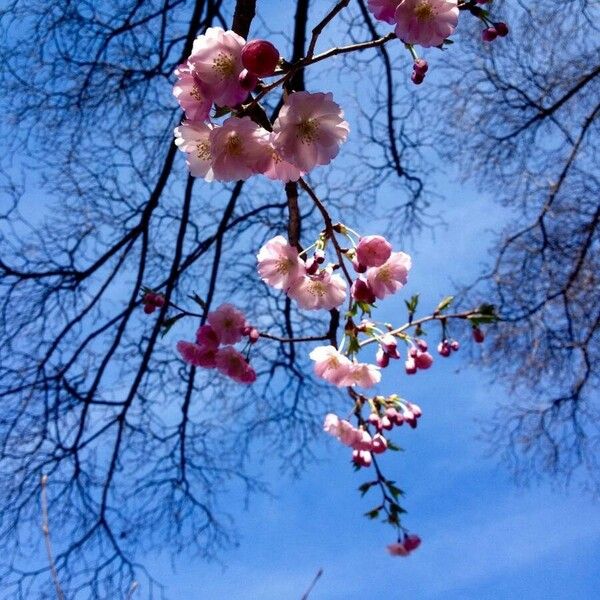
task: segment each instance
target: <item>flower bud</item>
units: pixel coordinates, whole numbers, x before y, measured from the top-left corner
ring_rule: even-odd
[[[503,37],[507,36],[509,32],[509,29],[506,23],[502,22],[496,22],[498,23],[494,23],[494,27],[498,36]]]
[[[367,268],[366,266],[358,262],[358,260],[355,255],[352,259],[352,264],[354,268],[354,270],[358,273],[362,273],[366,272]]]
[[[367,419],[370,424],[374,426],[377,430],[381,430],[381,421],[379,416],[375,413],[371,413]]]
[[[258,82],[257,76],[246,69],[244,69],[240,72],[239,79],[239,83],[242,88],[248,91],[253,90],[256,86]]]
[[[405,536],[403,544],[407,551],[410,552],[418,548],[421,544],[421,540],[419,536],[413,534]]]
[[[373,304],[376,300],[376,298],[367,282],[361,278],[357,278],[353,283],[351,288],[351,292],[353,299],[359,302],[364,302],[368,304]]]
[[[406,374],[411,375],[416,374],[417,370],[417,367],[414,358],[408,358],[405,362],[405,370]]]
[[[384,415],[381,419],[381,423],[382,429],[388,430],[392,429],[394,425],[387,415]]]
[[[486,42],[490,42],[496,39],[496,38],[498,34],[495,28],[493,27],[488,27],[482,31],[482,40]]]
[[[423,352],[426,352],[428,349],[428,345],[426,341],[422,339],[416,339],[415,342],[417,346],[417,348]]]
[[[433,363],[433,357],[427,352],[418,352],[418,353],[414,360],[417,368],[420,369],[425,370],[431,367]]]
[[[481,343],[485,340],[485,336],[482,330],[478,327],[474,327],[472,331],[472,335],[475,342],[477,343]]]
[[[428,64],[426,60],[422,58],[419,58],[414,61],[413,67],[414,71],[420,73],[424,75],[428,70]]]
[[[264,77],[273,74],[278,63],[280,56],[279,52],[273,44],[265,40],[254,40],[245,44],[241,53],[242,64],[247,70],[259,77]]]
[[[319,266],[319,263],[313,258],[308,258],[308,259],[305,264],[306,266],[306,270],[307,274],[312,275],[316,274],[318,270]]]
[[[376,363],[379,367],[384,368],[386,368],[389,364],[389,355],[380,347],[377,352],[376,355]]]
[[[314,252],[314,257],[315,261],[319,264],[322,264],[325,260],[325,255],[324,251],[319,249]]]
[[[382,435],[378,433],[373,437],[372,444],[372,452],[376,454],[380,454],[384,452],[387,448],[387,441]]]
[[[444,340],[438,344],[437,349],[438,353],[442,356],[445,357],[449,357],[451,353],[451,347],[448,341],[449,340]]]
[[[413,70],[413,71],[411,75],[411,80],[414,84],[419,85],[424,81],[425,74],[421,72]]]
[[[260,335],[258,329],[252,327],[248,335],[249,341],[252,344],[256,343],[259,339]]]

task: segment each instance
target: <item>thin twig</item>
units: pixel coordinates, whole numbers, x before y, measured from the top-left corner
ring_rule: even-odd
[[[307,600],[309,596],[309,595],[315,586],[317,582],[322,575],[323,574],[323,570],[324,569],[320,568],[319,569],[312,581],[309,587],[302,597],[301,600]]]
[[[53,554],[50,534],[48,512],[48,508],[46,488],[48,479],[47,475],[42,475],[41,480],[41,499],[42,521],[42,529],[44,536],[47,555],[50,568],[51,576],[55,588],[57,599],[60,600],[66,600],[60,584]]]

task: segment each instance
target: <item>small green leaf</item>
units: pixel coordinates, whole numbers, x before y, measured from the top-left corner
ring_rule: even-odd
[[[449,307],[452,303],[454,299],[454,296],[446,296],[438,305],[436,309],[437,312],[440,312],[444,310]]]
[[[165,320],[162,326],[163,328],[162,332],[161,333],[161,337],[164,337],[169,331],[176,322],[184,316],[184,315],[185,314],[181,313],[180,314]]]
[[[206,310],[206,304],[202,298],[196,293],[194,293],[188,296],[191,299],[202,308]]]
[[[366,482],[360,485],[358,489],[361,493],[361,496],[363,496],[368,492],[371,487],[377,484],[377,481],[372,481],[370,482]]]
[[[387,443],[387,449],[393,451],[403,451],[403,449],[395,444],[391,441],[388,438]]]
[[[365,513],[365,516],[369,518],[370,519],[375,519],[379,516],[380,508],[381,507],[377,507]]]

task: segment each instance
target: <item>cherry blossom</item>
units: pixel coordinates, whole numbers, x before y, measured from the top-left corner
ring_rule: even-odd
[[[403,252],[393,252],[387,261],[381,267],[370,267],[366,273],[367,281],[373,293],[377,298],[382,299],[389,295],[394,293],[400,289],[407,283],[408,273],[411,267],[411,257]]]
[[[308,357],[315,362],[314,371],[317,376],[337,386],[344,386],[344,382],[352,366],[351,362],[346,356],[342,354],[333,346],[320,346],[312,350]]]
[[[177,99],[181,107],[185,112],[186,118],[191,121],[203,121],[208,119],[213,102],[213,98],[210,95],[206,87],[200,80],[191,70],[188,64],[182,64],[174,73],[178,79],[173,89],[173,94]]]
[[[212,159],[210,137],[213,125],[199,122],[191,122],[185,121],[179,127],[175,128],[175,143],[180,150],[186,153],[187,157],[187,165],[192,176],[204,178],[207,181],[212,181],[214,177],[212,166]]]
[[[215,362],[216,362],[216,368],[222,373],[237,382],[246,384],[253,383],[256,379],[256,374],[254,370],[248,363],[243,355],[232,346],[225,346],[217,351]]]
[[[222,304],[217,310],[210,312],[207,319],[222,344],[232,344],[237,342],[242,339],[244,329],[246,325],[246,320],[243,314],[231,304]]]
[[[220,346],[220,341],[219,337],[216,332],[211,325],[207,324],[200,326],[196,333],[196,343],[201,345],[208,349],[216,350]]]
[[[344,302],[346,295],[346,283],[342,277],[336,274],[332,274],[331,269],[324,269],[320,273],[313,275],[305,275],[292,284],[289,289],[288,294],[291,298],[295,299],[300,307],[304,309],[311,310],[323,309],[330,310],[339,306]]]
[[[195,343],[184,341],[179,341],[176,346],[178,351],[182,357],[184,361],[194,366],[208,368],[212,368],[216,366],[216,349],[208,347]]]
[[[188,60],[190,68],[204,86],[207,92],[218,106],[235,106],[246,98],[248,92],[240,85],[239,77],[243,67],[241,57],[241,53],[245,43],[244,39],[232,31],[225,31],[218,27],[207,28],[205,35],[200,35],[194,42],[191,55]]]
[[[210,151],[212,158],[212,167],[215,179],[219,181],[231,181],[244,180],[256,173],[265,171],[271,161],[271,154],[268,143],[268,133],[248,117],[231,117],[224,121],[222,127],[214,127],[210,133]]]
[[[285,160],[278,150],[275,147],[274,142],[275,134],[272,133],[269,138],[269,142],[271,154],[271,160],[268,166],[264,172],[265,176],[272,180],[276,180],[284,182],[297,181],[305,172],[301,170],[289,161]]]
[[[394,14],[396,24],[395,33],[404,42],[408,44],[417,44],[425,47],[438,46],[455,31],[458,21],[459,12],[457,0],[401,0]]]
[[[367,4],[369,9],[376,18],[392,25],[395,21],[394,17],[396,9],[401,0],[368,0]]]
[[[352,386],[356,385],[361,387],[368,388],[372,387],[381,380],[381,375],[380,368],[376,365],[364,363],[352,363],[352,365],[344,379],[342,380],[341,385],[348,386]]]
[[[276,289],[282,289],[287,291],[289,287],[304,275],[306,270],[304,263],[299,256],[298,251],[295,247],[291,246],[283,236],[279,235],[272,239],[262,246],[257,255],[258,265],[258,273],[263,281]]]
[[[337,155],[342,144],[348,138],[349,126],[343,117],[343,111],[333,100],[332,93],[312,93],[301,91],[289,94],[273,126],[275,147],[285,159],[303,171],[307,172],[317,165],[327,165]]]
[[[242,50],[241,57],[242,62],[245,68],[259,77],[265,77],[272,74],[277,66],[280,56],[279,52],[275,46],[270,42],[266,40],[252,40],[246,44]]]

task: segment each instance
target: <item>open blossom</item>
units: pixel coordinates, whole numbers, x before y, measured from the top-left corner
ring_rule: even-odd
[[[303,171],[307,172],[317,165],[327,165],[337,155],[342,144],[348,138],[349,126],[343,117],[343,111],[333,100],[332,93],[311,93],[300,91],[289,95],[273,126],[275,147],[285,159]]]
[[[290,162],[284,159],[280,152],[276,148],[274,144],[275,134],[271,133],[269,138],[269,142],[271,155],[271,160],[263,174],[270,179],[284,182],[297,181],[305,172],[300,170],[299,168]]]
[[[215,179],[219,181],[230,181],[245,180],[255,173],[264,172],[268,166],[271,158],[268,142],[268,133],[248,117],[231,117],[224,121],[222,127],[214,127],[210,133],[210,150],[212,158],[212,167]]]
[[[401,0],[368,0],[367,4],[369,9],[376,18],[391,24],[395,23],[394,17],[396,9]]]
[[[216,357],[216,366],[219,371],[239,383],[243,383],[247,384],[252,383],[256,380],[256,374],[254,370],[248,363],[245,358],[241,353],[231,346],[226,346],[217,351]]]
[[[389,295],[394,293],[400,289],[407,283],[408,273],[411,267],[411,257],[403,252],[393,252],[388,260],[382,266],[369,268],[366,273],[367,280],[373,293],[377,298],[382,299]]]
[[[188,64],[184,64],[175,70],[175,74],[178,79],[173,89],[173,94],[178,101],[181,107],[185,112],[186,118],[191,121],[203,121],[208,119],[213,102],[213,100],[206,87],[200,80],[191,70]]]
[[[213,127],[211,124],[185,121],[179,127],[175,128],[175,143],[179,149],[187,154],[187,164],[192,176],[197,177],[202,177],[207,181],[212,181],[214,178],[212,167],[212,160],[210,138],[210,134]]]
[[[243,334],[246,324],[246,319],[242,313],[230,304],[223,304],[216,310],[209,313],[208,317],[208,321],[214,331],[222,344],[232,344],[237,342],[242,339]]]
[[[299,256],[298,251],[294,246],[290,245],[284,237],[280,235],[273,238],[263,245],[257,254],[258,266],[258,273],[263,281],[274,288],[286,290],[295,282],[305,274],[305,267],[304,262]]]
[[[196,333],[196,343],[201,345],[206,348],[215,350],[219,347],[220,341],[219,337],[211,325],[206,324],[201,326],[200,326]]]
[[[340,419],[336,414],[330,413],[325,416],[323,428],[329,434],[339,439],[341,443],[350,447],[354,447],[359,443],[362,438],[362,432],[354,427],[349,421]]]
[[[391,254],[392,248],[391,244],[382,236],[378,235],[367,236],[361,237],[356,248],[356,256],[360,264],[369,267],[378,267],[383,265],[389,258]]]
[[[320,346],[312,350],[309,355],[310,359],[315,361],[314,370],[317,376],[335,385],[340,386],[347,385],[343,383],[347,376],[352,365],[352,363],[346,356],[342,354],[333,346]]]
[[[184,341],[179,341],[176,346],[178,351],[185,362],[198,367],[211,368],[216,367],[216,348],[207,347],[200,344]]]
[[[305,275],[292,284],[287,294],[293,299],[296,300],[300,308],[311,310],[323,309],[330,310],[341,305],[344,301],[346,297],[346,283],[340,275],[332,274],[330,269],[324,269],[320,273],[313,275]]]
[[[240,84],[239,77],[243,69],[241,53],[246,41],[233,31],[225,31],[218,27],[207,28],[205,34],[198,37],[194,42],[191,55],[188,61],[192,71],[202,83],[209,94],[219,106],[235,106],[245,99],[248,93]]]
[[[396,10],[394,17],[396,24],[395,33],[402,41],[409,44],[417,44],[425,47],[438,46],[455,31],[458,21],[459,12],[457,0],[401,0]]]
[[[376,365],[364,363],[352,363],[351,366],[346,375],[339,385],[346,386],[352,386],[357,385],[361,387],[368,388],[372,387],[381,380],[381,375],[380,368]]]

